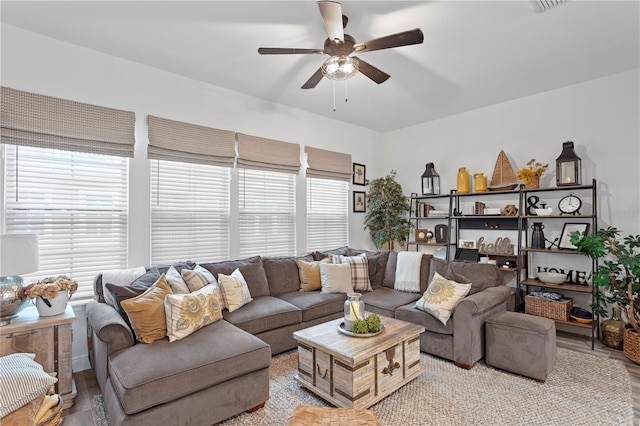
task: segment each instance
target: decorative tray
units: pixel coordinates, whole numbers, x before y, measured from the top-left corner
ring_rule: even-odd
[[[592,319],[582,318],[572,315],[569,316],[577,322],[585,324],[591,324],[593,320]]]
[[[341,322],[338,326],[338,331],[348,336],[357,337],[372,337],[377,335],[381,333],[385,330],[384,324],[381,324],[381,328],[380,331],[371,333],[355,333],[347,330],[346,331],[344,322]]]

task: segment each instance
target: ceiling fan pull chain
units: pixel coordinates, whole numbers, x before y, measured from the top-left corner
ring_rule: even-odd
[[[348,101],[348,88],[347,90],[348,84],[348,80],[345,80],[345,103],[349,102]]]
[[[336,109],[336,104],[335,100],[336,96],[336,92],[335,87],[336,89],[336,83],[334,79],[333,81],[333,110],[335,113]]]

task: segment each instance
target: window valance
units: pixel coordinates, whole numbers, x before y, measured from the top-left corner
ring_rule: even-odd
[[[307,177],[324,178],[338,180],[351,180],[352,174],[352,159],[350,154],[347,154],[305,146],[305,151],[307,155],[307,159],[308,167],[306,173]]]
[[[149,141],[147,157],[151,159],[169,160],[174,161],[197,163],[229,167],[233,167],[235,159],[235,132],[176,121],[148,115],[148,131]]]
[[[237,134],[238,148],[238,167],[253,169],[266,170],[291,173],[298,173],[301,167],[300,160],[300,148],[299,144],[285,142],[259,137],[239,133]]]
[[[119,156],[124,157],[133,157],[134,150],[135,116],[134,112],[115,109],[22,91],[2,86],[1,95],[0,143],[8,144]]]

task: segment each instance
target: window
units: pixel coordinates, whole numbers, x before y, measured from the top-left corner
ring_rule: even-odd
[[[295,255],[295,182],[296,174],[240,168],[239,173],[239,257],[246,257],[256,255]]]
[[[349,244],[348,187],[348,182],[340,180],[333,180],[307,177],[307,251],[326,250]]]
[[[170,264],[179,261],[191,260],[197,262],[207,262],[228,259],[230,250],[229,210],[230,186],[230,169],[226,167],[161,160],[151,160],[152,174],[151,209],[152,213],[151,226],[151,264]]]
[[[6,153],[5,221],[7,233],[35,233],[39,235],[40,269],[37,273],[26,275],[27,281],[63,274],[71,276],[79,282],[78,292],[74,296],[74,300],[93,297],[93,277],[104,270],[127,268],[128,188],[128,158],[12,145],[3,145]]]

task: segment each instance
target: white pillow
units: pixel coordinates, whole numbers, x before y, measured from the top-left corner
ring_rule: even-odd
[[[182,269],[181,273],[182,277],[185,281],[190,292],[198,290],[208,284],[216,282],[216,280],[212,273],[203,267],[198,265],[192,270],[187,269],[189,268]]]
[[[368,260],[365,253],[363,253],[357,256],[353,256],[333,255],[332,259],[333,263],[342,264],[350,264],[351,281],[354,291],[372,291],[372,289],[369,277]]]
[[[465,284],[446,279],[436,272],[434,276],[423,296],[416,303],[414,307],[432,315],[440,321],[445,326],[456,306],[470,291],[472,284]]]
[[[171,266],[165,275],[165,279],[171,288],[174,294],[186,294],[190,293],[189,289],[180,272],[173,266]]]
[[[1,418],[25,405],[41,395],[44,395],[51,386],[57,382],[57,379],[44,372],[42,365],[34,361],[35,353],[16,353],[0,357],[0,376],[2,384],[0,387],[0,418]]]
[[[321,293],[350,293],[354,291],[351,283],[351,268],[349,264],[343,264],[319,263],[321,283]]]
[[[217,289],[217,283],[207,285],[196,291],[189,294],[171,294],[166,296],[164,300],[165,313],[166,317],[167,334],[170,342],[182,339],[205,326],[221,319],[223,308],[216,295]]]
[[[219,273],[218,276],[219,283],[224,297],[226,306],[231,313],[253,300],[250,294],[247,283],[240,270],[237,267],[229,276]]]

